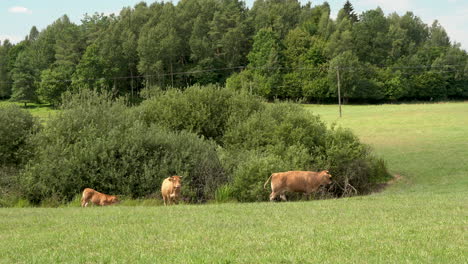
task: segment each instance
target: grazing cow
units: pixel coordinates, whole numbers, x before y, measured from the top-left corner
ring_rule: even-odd
[[[94,204],[102,206],[114,204],[120,202],[117,196],[111,195],[107,195],[96,191],[90,188],[85,188],[82,195],[81,202],[81,206],[83,207],[87,207],[90,201]]]
[[[312,192],[315,192],[320,186],[330,184],[332,176],[329,174],[328,169],[320,172],[306,171],[291,171],[285,172],[273,173],[264,184],[265,189],[267,184],[271,177],[271,187],[272,191],[270,195],[270,201],[272,201],[279,195],[282,200],[286,201],[285,192],[300,192],[304,193],[308,195]]]
[[[161,188],[161,193],[164,201],[164,205],[171,204],[173,201],[177,204],[180,197],[181,181],[181,176],[173,176],[166,178],[163,182]]]

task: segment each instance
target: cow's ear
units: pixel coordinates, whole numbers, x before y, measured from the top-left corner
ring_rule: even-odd
[[[174,178],[170,177],[167,179],[172,182],[174,180],[172,179]]]

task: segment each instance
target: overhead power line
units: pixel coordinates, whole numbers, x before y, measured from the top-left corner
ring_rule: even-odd
[[[341,72],[370,71],[374,69],[367,67],[357,67],[343,66],[333,67],[329,66],[307,67],[266,67],[238,66],[233,67],[213,68],[190,71],[183,71],[171,73],[167,72],[155,74],[143,75],[125,76],[105,77],[86,79],[76,80],[81,82],[104,81],[110,81],[130,79],[157,78],[168,76],[191,75],[212,72],[231,70],[242,70],[246,69],[257,70],[296,70],[301,71],[308,70],[321,71],[323,72],[339,68]],[[399,66],[373,65],[379,69],[385,69],[396,70],[400,69],[417,70],[430,70],[435,73],[459,72],[463,72],[467,65],[437,65],[439,66],[425,65]],[[63,82],[70,83],[75,81],[71,79],[63,79],[59,80],[44,81],[50,83],[59,83]],[[4,83],[11,84],[15,82],[11,81],[0,81],[0,83],[6,84]],[[441,69],[435,71],[431,69]]]

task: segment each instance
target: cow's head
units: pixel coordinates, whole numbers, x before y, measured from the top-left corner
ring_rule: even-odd
[[[330,175],[328,170],[324,170],[320,172],[321,178],[322,176],[322,181],[323,185],[327,185],[332,183],[331,179],[332,175],[331,174]]]
[[[121,202],[117,196],[112,196],[111,201],[112,204],[117,204]]]
[[[173,176],[169,178],[169,181],[171,181],[175,189],[180,189],[181,187],[181,176]]]

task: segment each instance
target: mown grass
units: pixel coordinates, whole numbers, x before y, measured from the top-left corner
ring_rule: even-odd
[[[325,200],[310,202],[203,205],[185,205],[170,207],[129,207],[125,206],[81,208],[56,208],[0,209],[1,226],[0,230],[2,255],[1,260],[6,263],[204,263],[430,263],[463,263],[466,259],[466,197],[460,194],[440,195],[415,196],[409,195],[374,196],[335,200]]]
[[[301,202],[273,203],[182,205],[170,207],[156,206],[137,206],[131,201],[110,207],[78,208],[76,200],[69,207],[51,208],[16,208],[0,209],[0,262],[7,263],[298,263],[465,263],[468,258],[467,244],[468,226],[468,103],[449,103],[444,104],[410,105],[344,106],[344,117],[338,120],[336,106],[307,106],[311,111],[321,114],[324,119],[352,129],[365,142],[373,146],[377,154],[386,160],[392,173],[402,175],[403,179],[384,191],[373,195],[341,199]]]
[[[320,114],[323,119],[329,123],[335,122],[339,125],[350,128],[359,136],[362,141],[372,146],[375,150],[376,154],[382,156],[387,162],[392,172],[403,176],[403,180],[396,189],[391,187],[391,191],[418,192],[459,192],[468,190],[468,103],[442,103],[438,104],[413,104],[391,105],[357,106],[343,106],[343,118],[338,118],[338,110],[336,106],[322,106],[310,105],[306,107],[315,113]]]

